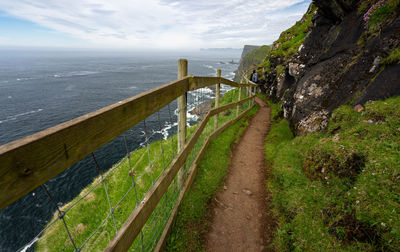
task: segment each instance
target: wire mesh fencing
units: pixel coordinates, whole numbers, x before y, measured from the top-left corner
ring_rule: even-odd
[[[154,183],[177,155],[176,120],[174,113],[175,101],[146,119],[114,140],[113,147],[125,153],[124,157],[118,162],[110,167],[103,167],[108,155],[100,150],[93,153],[85,158],[86,164],[90,159],[91,165],[87,164],[87,169],[93,169],[98,175],[91,184],[83,189],[80,194],[65,205],[53,196],[54,186],[48,186],[46,182],[40,188],[47,197],[41,197],[41,206],[52,204],[54,213],[52,218],[38,234],[18,251],[28,251],[32,250],[43,251],[91,251],[104,249],[132,212],[142,200]],[[150,251],[158,234],[162,232],[162,224],[168,220],[169,212],[173,206],[179,191],[175,183],[173,183],[139,236],[139,240],[133,244],[134,250],[143,251]]]
[[[104,147],[97,150],[69,169],[74,175],[73,179],[66,172],[41,185],[33,194],[37,193],[36,199],[38,203],[35,207],[50,209],[52,216],[37,233],[34,238],[18,251],[96,251],[103,250],[121,228],[132,213],[142,202],[146,194],[178,155],[177,122],[178,109],[175,100],[118,137]],[[130,251],[151,251],[155,248],[160,237],[164,230],[181,191],[177,175],[171,183],[131,246]],[[188,92],[188,99],[185,110],[187,114],[187,124],[186,141],[192,136],[208,112],[215,107],[215,92],[209,88],[203,88]],[[195,144],[189,153],[182,169],[183,183],[187,179],[194,162],[207,139],[215,130],[214,116],[208,121]],[[251,107],[250,100],[224,111],[219,116],[219,122],[220,126],[236,117],[238,113],[242,113]],[[244,89],[232,89],[224,95],[220,102],[220,106],[228,104],[252,95]],[[69,196],[68,187],[80,187],[72,184],[88,173],[96,176],[85,188],[79,189],[80,193],[75,197]],[[108,159],[115,154],[111,152],[119,152],[119,161],[114,163]],[[67,198],[60,197],[60,187]]]

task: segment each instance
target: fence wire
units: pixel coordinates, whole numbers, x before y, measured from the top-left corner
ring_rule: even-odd
[[[98,158],[97,151],[91,154],[92,166],[98,176],[90,185],[83,189],[77,197],[68,203],[63,205],[57,202],[52,195],[52,191],[45,183],[41,187],[47,196],[47,202],[53,205],[56,212],[53,217],[43,229],[26,245],[18,251],[25,251],[34,249],[40,251],[53,250],[80,251],[95,251],[104,249],[124,223],[129,216],[141,202],[144,196],[150,189],[177,155],[177,123],[177,116],[178,112],[175,102],[168,105],[143,121],[141,126],[136,126],[118,138],[119,144],[125,153],[124,157],[109,169]],[[177,176],[173,181],[133,243],[130,251],[153,251],[163,231],[180,194]],[[187,115],[187,127],[186,142],[197,128],[200,121],[213,106],[214,93],[209,87],[188,92],[188,99],[186,107]],[[184,167],[183,178],[185,182],[195,159],[203,146],[208,136],[214,132],[214,117],[208,123],[188,156]],[[220,126],[225,122],[235,117],[236,107],[224,112],[224,116],[220,118]],[[227,99],[226,103],[237,101],[239,88],[231,92],[232,99]],[[249,101],[239,106],[240,113],[247,110],[251,105]],[[242,99],[251,95],[242,89]],[[140,145],[136,142],[140,138]],[[104,154],[101,159],[108,156]]]

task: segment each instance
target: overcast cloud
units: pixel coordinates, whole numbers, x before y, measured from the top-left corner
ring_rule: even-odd
[[[111,48],[128,48],[147,49],[151,48],[168,49],[189,49],[215,47],[232,47],[239,48],[246,44],[271,44],[283,30],[288,28],[304,14],[310,1],[296,0],[218,0],[214,1],[206,0],[87,0],[35,0],[0,0],[0,10],[13,17],[25,20],[64,34],[68,36],[86,41],[86,47]],[[0,41],[11,41],[7,37]]]

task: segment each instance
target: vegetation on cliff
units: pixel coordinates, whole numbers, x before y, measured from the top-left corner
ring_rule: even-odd
[[[266,140],[266,159],[273,176],[267,185],[273,196],[272,209],[278,221],[278,225],[273,246],[278,251],[388,251],[398,251],[400,247],[400,131],[400,96],[383,101],[367,102],[364,111],[359,113],[349,106],[342,106],[334,111],[326,131],[293,138],[287,119],[276,119]],[[275,111],[280,107],[274,105]]]
[[[274,42],[274,46],[270,53],[267,57],[269,56],[282,57],[286,59],[289,57],[294,56],[303,42],[307,34],[312,28],[313,24],[312,23],[312,18],[313,14],[317,9],[315,5],[311,4],[307,13],[303,16],[301,20],[296,22],[292,27],[281,33],[281,34],[278,40]]]
[[[301,20],[296,22],[292,27],[281,33],[279,39],[274,42],[271,50],[266,54],[264,54],[264,58],[263,62],[258,65],[257,70],[261,75],[265,75],[265,73],[269,73],[274,68],[271,68],[271,57],[274,59],[279,58],[279,66],[283,67],[281,64],[290,57],[294,56],[296,54],[307,35],[307,34],[312,28],[312,18],[313,14],[317,9],[315,5],[311,4],[307,13],[303,16]]]
[[[239,66],[236,72],[235,81],[241,81],[241,79],[243,75],[247,75],[258,65],[265,60],[265,57],[271,49],[271,46],[265,45],[264,45],[259,48],[252,50],[248,53],[244,55],[242,55]],[[245,49],[250,46],[245,46],[243,53],[245,53]]]
[[[385,25],[393,21],[396,16],[396,12],[400,5],[400,0],[367,0],[368,1],[363,1],[360,5],[358,10],[359,14],[363,14],[363,18],[365,23],[365,29],[370,33],[374,33],[382,29],[384,25]]]

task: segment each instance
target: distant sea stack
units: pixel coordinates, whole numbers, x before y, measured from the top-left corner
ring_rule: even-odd
[[[284,115],[291,123],[291,127],[295,133],[302,135],[307,133],[326,129],[332,111],[341,105],[348,104],[353,106],[362,105],[370,100],[379,100],[400,94],[400,7],[396,1],[384,7],[393,9],[385,12],[370,11],[381,7],[372,1],[348,0],[338,0],[330,1],[314,0],[307,12],[294,26],[283,32],[278,40],[274,42],[271,51],[265,55],[265,60],[257,68],[264,91],[271,99],[282,104]],[[247,64],[245,70],[255,69]],[[243,73],[244,69],[239,69],[238,74]]]

